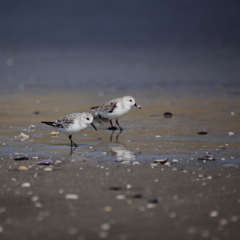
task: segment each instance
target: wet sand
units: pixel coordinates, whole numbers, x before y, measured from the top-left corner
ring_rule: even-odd
[[[130,91],[143,109],[133,108],[130,113],[119,121],[124,130],[117,140],[109,141],[111,132],[107,129],[108,125],[97,125],[98,132],[89,127],[85,132],[74,135],[73,140],[81,146],[70,154],[69,139],[65,135],[53,136],[49,134],[53,129],[40,123],[41,120],[53,120],[68,113],[87,111],[90,107],[114,97],[130,94],[126,91],[108,91],[98,94],[94,91],[39,89],[25,89],[1,97],[1,154],[0,174],[1,182],[0,215],[1,239],[43,239],[161,239],[238,239],[240,235],[239,228],[240,209],[239,176],[240,159],[239,154],[239,97],[226,94],[219,98],[217,93],[207,97],[182,91],[165,92],[160,89],[145,91]],[[206,153],[214,154],[216,161],[199,161]],[[167,159],[170,165],[153,164],[155,159]],[[23,132],[31,137],[24,141],[14,138]],[[40,161],[50,159],[53,163],[48,166],[36,165]],[[12,159],[26,155],[30,160],[17,161]],[[163,116],[163,112],[172,112],[173,118],[167,118]],[[77,199],[67,199],[67,194],[75,194]],[[198,131],[208,131],[207,135],[198,135]],[[27,128],[32,124],[36,125],[33,130]],[[22,166],[28,170],[18,170]],[[228,135],[231,131],[235,135]]]
[[[240,198],[239,179],[240,156],[239,152],[240,134],[239,126],[240,118],[240,60],[239,3],[235,1],[181,1],[124,1],[89,1],[61,0],[55,1],[1,0],[0,7],[0,121],[0,240],[19,239],[70,239],[82,240],[103,239],[119,240],[202,239],[217,240],[240,239]],[[90,107],[124,95],[133,95],[142,109],[133,108],[130,113],[119,121],[124,130],[116,142],[117,130],[110,143],[111,131],[107,130],[108,125],[97,125],[97,132],[90,126],[85,132],[72,136],[79,147],[71,153],[68,138],[63,135],[50,135],[53,129],[39,122],[53,120],[70,113],[88,111]],[[214,155],[215,161],[198,160],[207,154]],[[164,165],[153,164],[158,159],[169,159]],[[42,160],[51,160],[51,165],[37,165]],[[23,141],[17,137],[22,133],[30,137]],[[172,118],[164,118],[164,112],[172,112]],[[26,157],[30,160],[15,161],[20,157]],[[198,135],[202,131],[207,131],[206,135]]]

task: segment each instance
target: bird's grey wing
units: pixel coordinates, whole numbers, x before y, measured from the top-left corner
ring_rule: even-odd
[[[66,116],[58,119],[54,122],[55,127],[63,128],[67,128],[69,125],[70,124],[74,123],[74,118],[70,118],[72,117],[69,115]]]
[[[117,101],[113,101],[115,100],[111,101],[98,107],[97,111],[105,112],[108,113],[112,113],[117,106]]]

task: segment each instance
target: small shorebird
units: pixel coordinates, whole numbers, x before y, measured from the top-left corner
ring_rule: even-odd
[[[78,147],[78,145],[72,141],[72,135],[76,133],[78,133],[84,130],[88,127],[89,124],[91,124],[96,131],[98,131],[97,130],[93,123],[93,117],[90,113],[84,112],[82,113],[73,113],[60,118],[54,121],[43,121],[40,123],[44,123],[55,128],[59,131],[63,133],[68,135],[71,145],[71,147]]]
[[[92,106],[91,110],[95,111],[95,118],[104,118],[109,120],[111,125],[110,131],[111,130],[116,130],[117,128],[113,126],[112,121],[116,119],[116,123],[118,126],[120,130],[121,133],[123,129],[121,127],[118,122],[118,118],[122,117],[123,116],[129,112],[132,106],[134,106],[140,109],[141,109],[141,107],[137,105],[134,98],[130,96],[125,96],[123,97],[114,99],[106,103],[99,106],[93,107]]]

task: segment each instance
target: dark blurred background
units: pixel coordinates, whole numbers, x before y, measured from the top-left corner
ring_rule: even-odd
[[[27,88],[42,87],[117,88],[124,89],[130,87],[135,88],[170,87],[174,88],[183,86],[188,87],[239,87],[240,78],[240,1],[178,0],[163,1],[145,0],[60,0],[23,0],[19,1],[7,0],[0,0],[0,87],[5,88]]]

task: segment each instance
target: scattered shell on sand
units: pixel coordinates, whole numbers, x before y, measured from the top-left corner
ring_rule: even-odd
[[[111,210],[114,209],[110,206],[106,206],[105,208],[104,206],[104,211],[107,212],[113,211]]]
[[[28,182],[26,182],[22,184],[21,187],[30,187],[32,185]]]
[[[50,160],[43,160],[39,162],[38,161],[37,165],[49,165],[53,162]]]
[[[215,161],[215,157],[212,155],[206,155],[203,157],[198,158],[198,160],[203,161]]]
[[[211,217],[217,217],[218,216],[218,212],[214,210],[210,212],[209,215]]]
[[[235,134],[233,132],[229,132],[228,135],[231,136]]]
[[[112,226],[108,223],[105,223],[101,224],[100,228],[101,230],[105,230],[105,231],[110,229],[111,227]]]
[[[53,171],[52,167],[47,167],[43,170],[46,171]]]
[[[30,136],[23,133],[22,133],[19,135],[14,137],[20,139],[22,141],[24,141],[30,138]]]
[[[77,194],[66,194],[65,197],[67,199],[71,199],[75,200],[79,198]]]
[[[219,224],[223,226],[228,224],[229,223],[228,219],[223,218],[221,219],[220,220]]]
[[[54,131],[49,134],[55,136],[59,135],[59,132],[58,131]]]
[[[152,208],[155,208],[156,206],[156,204],[152,203],[148,203],[147,202],[146,207],[150,209]]]
[[[121,200],[126,199],[125,195],[120,194],[116,196],[116,199]]]
[[[30,131],[35,129],[35,125],[31,124],[28,128]]]
[[[99,233],[99,237],[102,238],[107,238],[108,234],[108,232],[104,231],[100,231]]]
[[[42,207],[42,203],[38,202],[36,202],[35,205],[35,207],[39,207],[38,208]]]
[[[30,169],[29,168],[25,166],[19,166],[18,170],[22,171],[26,171]]]
[[[154,160],[154,163],[159,164],[164,164],[168,161],[168,157],[167,159],[158,159]]]
[[[34,196],[31,198],[32,202],[36,202],[40,199],[39,198],[38,196]]]

